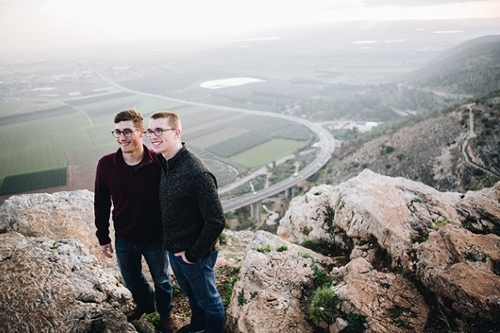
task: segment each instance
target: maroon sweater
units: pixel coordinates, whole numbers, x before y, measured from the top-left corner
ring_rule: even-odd
[[[159,202],[159,185],[161,168],[154,153],[144,146],[144,156],[139,165],[133,167],[126,165],[120,148],[116,152],[104,156],[99,160],[96,172],[94,205],[95,223],[97,230],[96,234],[101,246],[111,242],[109,235],[109,219],[112,205],[112,218],[116,234],[131,243],[140,246],[159,240],[163,236],[161,213]]]

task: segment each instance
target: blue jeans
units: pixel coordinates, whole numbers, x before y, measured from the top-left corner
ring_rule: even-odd
[[[162,239],[152,243],[142,246],[138,246],[128,242],[119,236],[115,236],[115,244],[117,261],[126,286],[132,294],[135,303],[139,311],[146,313],[155,312],[155,307],[160,315],[167,315],[171,312],[173,307],[172,296],[172,287],[168,270],[168,262],[167,251],[164,250]],[[141,262],[142,255],[144,257],[154,282],[155,290],[154,292],[142,271]]]
[[[181,256],[177,257],[172,253],[169,252],[170,263],[179,285],[183,292],[187,295],[191,309],[191,320],[189,326],[189,331],[192,332],[204,331],[206,333],[224,333],[225,315],[224,308],[220,294],[216,288],[214,268],[218,254],[218,250],[211,253],[207,258],[203,258],[192,264],[186,263]]]

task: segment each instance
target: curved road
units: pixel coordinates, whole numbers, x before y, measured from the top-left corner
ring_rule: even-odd
[[[119,90],[136,94],[180,103],[190,105],[208,107],[217,109],[244,113],[254,115],[280,118],[295,122],[307,127],[319,136],[320,152],[311,164],[308,165],[298,172],[296,176],[283,180],[257,192],[256,194],[251,193],[240,197],[222,202],[225,213],[275,195],[295,185],[303,179],[307,178],[315,173],[328,162],[335,148],[335,140],[329,131],[325,129],[320,125],[302,118],[263,111],[259,111],[247,109],[223,106],[201,103],[167,97],[159,95],[142,92],[126,88],[111,80],[87,65],[79,63],[95,73],[102,79]]]
[[[476,163],[469,157],[468,152],[470,138],[471,139],[476,137],[474,130],[474,116],[472,108],[473,103],[465,105],[469,111],[469,130],[466,135],[462,143],[461,152],[463,158],[465,162],[474,167],[480,169],[485,172],[494,177],[499,177],[499,175],[492,171]]]

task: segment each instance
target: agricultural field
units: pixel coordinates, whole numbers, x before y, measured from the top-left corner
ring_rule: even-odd
[[[0,195],[5,195],[17,193],[38,189],[62,186],[66,184],[67,172],[66,168],[62,168],[58,169],[54,169],[50,170],[10,176],[6,177],[0,188]]]
[[[1,163],[0,174],[0,195],[5,195],[47,189],[51,187],[72,186],[67,167],[78,167],[80,174],[84,170],[89,173],[94,173],[97,161],[100,157],[117,149],[117,145],[111,133],[114,127],[113,120],[115,114],[120,110],[128,108],[135,108],[144,114],[146,128],[149,115],[157,110],[172,110],[180,116],[183,126],[183,141],[204,159],[216,176],[220,187],[225,186],[236,180],[239,175],[248,173],[281,157],[308,145],[314,136],[308,129],[290,121],[246,114],[209,107],[187,105],[177,102],[128,93],[118,92],[66,100],[62,106],[53,106],[45,109],[39,108],[29,112],[13,114],[9,112],[4,116],[0,116]],[[93,177],[89,176],[85,188],[93,191]],[[144,136],[144,143],[149,146],[149,139]]]
[[[299,148],[302,144],[302,142],[298,141],[283,139],[273,139],[264,143],[234,155],[229,158],[232,161],[250,168],[265,165],[277,160],[279,158],[290,153]]]

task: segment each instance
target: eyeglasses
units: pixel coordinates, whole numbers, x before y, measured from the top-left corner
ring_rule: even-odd
[[[155,136],[160,136],[166,131],[175,131],[176,129],[171,128],[167,129],[157,128],[153,130],[148,129],[145,131],[145,135],[148,137],[151,137],[153,134],[154,132]]]
[[[131,137],[133,132],[137,131],[137,129],[131,130],[132,129],[128,129],[120,130],[116,129],[110,133],[116,138],[118,138],[123,134],[126,138],[130,138]]]

